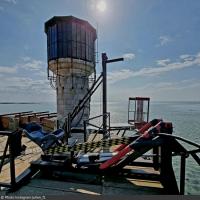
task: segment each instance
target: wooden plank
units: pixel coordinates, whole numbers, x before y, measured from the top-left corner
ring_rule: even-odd
[[[4,130],[12,130],[12,131],[16,130],[19,126],[19,119],[16,118],[12,116],[2,116],[0,119],[2,127]]]
[[[102,195],[140,195],[138,194],[145,195],[151,195],[164,194],[164,190],[162,185],[157,181],[142,180],[134,179],[118,179],[116,176],[115,179],[105,179],[104,183],[103,181],[103,186]]]
[[[42,151],[41,150],[35,143],[31,142],[28,138],[24,137],[22,139],[22,144],[24,144],[28,147],[27,148],[25,152],[25,155],[22,155],[16,158],[15,161],[15,167],[16,177],[18,176],[30,166],[30,162],[35,160],[39,159],[40,156]],[[8,183],[10,182],[10,164],[8,163],[3,166],[2,171],[0,174],[0,178],[1,182]],[[2,146],[4,145],[0,146],[0,152],[3,151]]]
[[[40,123],[40,118],[36,116],[33,116],[29,117],[29,119],[30,121],[28,122],[33,122]]]
[[[57,123],[55,118],[49,118],[51,119],[45,118],[41,118],[41,122],[44,129],[47,130],[53,131],[55,129],[56,125],[56,123]]]

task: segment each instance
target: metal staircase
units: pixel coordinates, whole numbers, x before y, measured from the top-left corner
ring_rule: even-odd
[[[66,135],[65,137],[66,139],[70,136],[71,132],[71,126],[72,122],[75,118],[80,112],[82,110],[83,110],[86,104],[90,99],[91,97],[95,92],[101,84],[103,81],[103,74],[101,73],[99,77],[96,80],[88,91],[82,99],[83,100],[80,100],[77,106],[75,106],[72,112],[68,114],[69,115],[65,118],[65,122],[63,126],[63,127],[65,131],[65,135]]]

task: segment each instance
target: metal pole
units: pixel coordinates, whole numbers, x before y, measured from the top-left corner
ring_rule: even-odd
[[[102,67],[103,83],[103,128],[104,136],[107,132],[107,63],[112,63],[122,61],[125,59],[123,58],[119,58],[108,60],[108,58],[106,54],[107,53],[102,53]]]
[[[135,106],[134,119],[134,124],[136,121],[136,111],[137,113],[136,109],[137,105],[137,100],[135,98]]]
[[[109,132],[110,130],[110,112],[108,113],[109,121]]]
[[[149,112],[150,107],[149,103],[150,105],[150,100],[148,100],[148,104],[147,117],[147,122],[149,122]]]
[[[11,182],[11,186],[13,189],[16,185],[15,170],[15,156],[14,154],[15,150],[13,146],[14,142],[14,138],[12,137],[14,137],[13,132],[9,137],[8,135],[9,139],[9,146],[10,162],[10,174]]]
[[[84,142],[86,142],[87,138],[87,125],[85,120],[84,122]]]
[[[106,116],[107,110],[107,68],[106,70],[107,66],[106,65],[108,58],[106,54],[107,53],[102,53],[102,66],[103,82],[103,134],[105,135],[107,131],[107,114]]]
[[[131,121],[130,116],[130,110],[131,112],[130,108],[131,110],[130,103],[130,99],[129,97],[128,106],[128,123]]]
[[[183,195],[184,195],[185,187],[185,173],[186,159],[184,152],[181,156],[181,162],[180,177],[180,194]]]
[[[65,144],[68,144],[68,138],[72,137],[71,136],[71,121],[72,123],[71,118],[71,113],[68,113],[68,122],[67,126],[68,124],[67,129],[67,143]]]
[[[2,169],[3,168],[4,162],[6,155],[9,144],[9,137],[8,137],[4,151],[1,161],[0,166],[0,174]]]

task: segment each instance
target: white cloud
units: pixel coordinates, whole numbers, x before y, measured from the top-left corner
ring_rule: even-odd
[[[45,70],[36,72],[34,74],[39,77],[46,79],[47,79],[47,73],[46,68]]]
[[[0,0],[0,2],[3,1],[5,3],[14,5],[17,4],[17,0]],[[4,6],[0,6],[0,12],[4,11],[5,9],[5,7]]]
[[[26,56],[25,56],[21,58],[24,62],[30,61],[32,59],[30,57]]]
[[[171,59],[162,59],[164,60],[160,60],[156,61],[158,65],[162,66],[166,66],[168,62],[169,64],[170,60]]]
[[[15,4],[17,4],[17,1],[15,0],[2,0],[8,3]]]
[[[49,86],[49,84],[48,80],[33,80],[32,78],[28,77],[15,77],[11,78],[6,78],[4,79],[4,83],[1,84],[6,85],[6,87],[12,87],[10,88],[15,87],[16,89],[16,87],[20,90],[31,90],[29,89],[34,90],[38,90],[38,92],[43,92],[47,90],[48,90]]]
[[[22,69],[27,71],[31,71],[33,72],[34,70],[34,74],[36,74],[42,76],[44,76],[45,71],[43,70],[46,70],[46,65],[43,61],[34,59],[32,59],[29,57],[22,57],[23,62],[17,64],[12,66],[0,66],[0,73],[6,74],[10,74],[17,73],[19,69]],[[41,72],[41,75],[39,73]]]
[[[127,99],[131,96],[147,96],[151,97],[151,100],[162,101],[192,101],[200,101],[200,93],[196,92],[200,90],[200,80],[196,79],[187,79],[185,80],[180,81],[164,82],[153,82],[140,86],[136,86],[132,87],[131,85],[127,85],[126,87],[120,87],[116,90],[115,86],[113,85],[109,85],[110,87],[109,94],[108,98],[112,101],[114,99],[117,101],[123,101]]]
[[[0,66],[0,73],[7,74],[12,74],[17,72],[17,71],[16,67]]]
[[[162,60],[158,60],[157,63],[158,66],[154,67],[145,67],[137,71],[136,71],[129,69],[125,69],[117,71],[109,72],[108,73],[108,79],[110,83],[114,83],[121,80],[127,79],[132,77],[151,76],[155,76],[168,72],[176,70],[180,70],[182,69],[191,67],[196,66],[200,66],[200,53],[198,53],[198,54],[190,58],[193,58],[191,59],[182,59],[176,62],[170,62],[170,60],[168,59]]]
[[[166,35],[162,35],[164,36],[160,36],[159,39],[159,46],[164,46],[171,42],[172,41],[171,37],[170,37]]]
[[[1,77],[0,82],[1,86],[0,91],[2,93],[1,97],[1,101],[6,101],[6,99],[9,99],[19,101],[29,101],[33,102],[50,101],[55,99],[55,90],[53,90],[49,84],[49,81],[45,79],[44,80],[40,79],[39,80],[35,80],[29,77]]]
[[[107,78],[110,83],[114,83],[118,81],[127,79],[133,76],[133,73],[136,73],[128,69],[124,69],[122,70],[110,72],[107,73]]]
[[[129,69],[123,69],[123,70],[108,72],[107,74],[107,78],[109,83],[113,83],[123,80],[127,79],[131,77],[133,77],[135,72]]]
[[[28,57],[23,57],[22,59],[24,62],[20,64],[17,64],[17,67],[20,68],[27,70],[34,71],[38,71],[42,69],[43,67],[44,69],[45,63],[43,61],[32,59]]]
[[[126,60],[131,60],[135,59],[135,54],[131,53],[127,53],[123,55],[123,58]]]
[[[17,64],[11,67],[12,66],[0,66],[0,84],[1,101],[25,101],[29,102],[29,101],[33,102],[50,101],[55,101],[55,97],[56,93],[51,87],[48,80],[47,81],[46,69],[46,65],[43,61],[35,59],[33,59],[29,57],[22,57],[20,62]],[[27,74],[31,74],[29,75],[27,77]]]
[[[194,59],[195,58],[191,55],[187,54],[184,54],[180,56],[180,59],[182,59],[186,61],[190,61]]]
[[[151,96],[156,100],[172,100],[189,101],[193,100],[194,101],[198,101],[200,100],[200,96],[198,92],[195,92],[200,90],[200,81],[196,79],[188,79],[190,80],[185,80],[174,82],[160,82],[148,84],[143,87],[139,87],[134,90],[135,93],[138,94],[141,92],[142,92],[145,94]]]
[[[151,93],[154,93],[168,91],[177,91],[189,89],[193,88],[200,87],[200,81],[196,79],[185,79],[187,80],[183,80],[176,82],[163,82],[151,83],[141,87],[138,87],[137,90],[140,90],[151,91]]]

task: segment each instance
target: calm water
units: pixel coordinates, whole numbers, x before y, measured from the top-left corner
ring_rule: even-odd
[[[162,118],[163,120],[172,122],[174,127],[174,132],[173,134],[181,136],[194,141],[197,143],[200,143],[200,102],[152,102],[150,108],[150,119],[157,118]],[[200,167],[195,163],[191,157],[187,158],[186,173],[186,194],[200,194]],[[14,104],[10,105],[4,104],[0,104],[0,113],[18,112],[25,111],[47,111],[56,112],[56,104],[50,103],[41,103],[39,104]],[[127,102],[113,102],[108,104],[108,110],[111,114],[111,122],[116,123],[123,122],[127,122],[128,117],[127,116]],[[91,117],[100,114],[101,108],[102,110],[102,105],[98,103],[92,103],[91,108]],[[173,159],[176,174],[178,181],[179,177],[180,170],[179,165],[180,161],[179,157]]]

